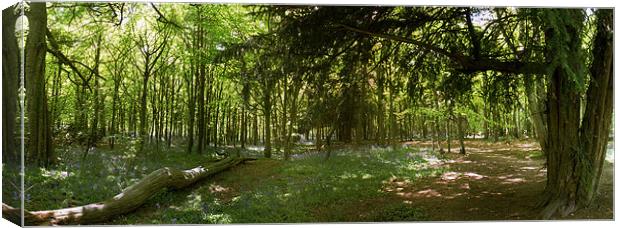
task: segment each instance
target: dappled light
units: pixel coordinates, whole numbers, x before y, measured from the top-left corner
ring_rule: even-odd
[[[223,187],[219,185],[213,185],[213,184],[209,186],[210,191],[213,193],[225,192],[230,191],[230,188]]]
[[[444,173],[441,177],[441,180],[448,181],[454,181],[458,179],[464,179],[479,180],[483,178],[485,178],[485,176],[479,174],[468,172],[464,173],[454,172],[446,172],[448,173]]]
[[[614,219],[614,51],[614,10],[607,8],[552,8],[520,7],[367,5],[344,6],[320,5],[259,5],[230,3],[44,2],[22,2],[3,10],[3,95],[2,184],[3,212],[14,223],[23,211],[27,225],[229,224],[503,220],[530,219]]]

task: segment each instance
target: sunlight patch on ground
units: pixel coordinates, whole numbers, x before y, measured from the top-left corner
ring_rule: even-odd
[[[427,189],[423,190],[416,192],[416,194],[425,197],[441,197],[442,195],[442,194],[435,190],[431,189]]]
[[[442,180],[454,180],[458,179],[458,178],[460,175],[460,173],[456,172],[446,172],[448,173],[444,173],[441,177]]]
[[[261,152],[264,151],[265,147],[263,146],[248,146],[247,149],[251,151],[257,151]]]
[[[508,178],[510,179],[505,179],[505,181],[501,183],[504,184],[510,184],[523,183],[527,181],[523,178]]]
[[[350,179],[357,178],[357,175],[353,173],[345,172],[344,174],[339,177],[342,179]]]
[[[483,178],[485,177],[487,177],[479,174],[478,174],[470,172],[466,172],[468,173],[464,173],[463,175],[470,178],[471,179],[473,179],[478,180]]]
[[[483,191],[480,193],[486,194],[500,196],[498,195],[502,195],[502,193],[500,192],[495,192]]]
[[[231,188],[224,187],[220,185],[215,184],[211,184],[209,187],[210,192],[213,193],[227,192],[231,190]]]
[[[479,180],[485,178],[486,176],[471,172],[459,173],[461,172],[446,172],[441,176],[441,180],[448,181],[453,181],[462,178],[477,180]]]
[[[445,199],[454,199],[461,196],[467,195],[467,192],[459,192],[461,193],[457,193],[449,196],[444,196]]]

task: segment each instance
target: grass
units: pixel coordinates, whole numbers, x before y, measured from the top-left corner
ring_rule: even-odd
[[[128,140],[125,145],[119,145],[113,150],[108,149],[107,145],[102,145],[97,149],[90,151],[86,159],[81,159],[85,149],[81,147],[68,147],[55,149],[59,159],[56,165],[47,169],[26,165],[25,186],[25,209],[33,211],[60,208],[102,201],[117,194],[130,185],[138,181],[151,172],[165,166],[183,169],[193,167],[210,162],[215,158],[210,156],[185,153],[184,149],[175,146],[164,150],[163,145],[159,150],[153,145],[147,148],[147,154],[140,154],[135,151],[135,144]],[[3,200],[10,205],[20,205],[18,192],[14,189],[7,191],[3,191]],[[3,168],[3,180],[9,180],[8,186],[19,185],[19,179],[18,172],[12,172]]]
[[[441,174],[444,170],[431,167],[414,149],[406,148],[397,149],[381,148],[351,148],[332,151],[332,157],[327,160],[321,155],[311,155],[290,161],[262,159],[237,167],[185,189],[174,191],[163,191],[150,200],[136,212],[118,217],[106,224],[194,224],[332,222],[410,221],[426,219],[423,212],[382,189],[387,182],[394,179],[414,181],[418,178]],[[115,150],[96,150],[84,161],[69,159],[82,152],[74,148],[65,149],[60,165],[54,169],[30,169],[27,173],[27,186],[33,186],[27,193],[27,209],[37,210],[67,207],[73,203],[84,204],[103,200],[116,194],[145,175],[158,168],[165,166],[181,168],[191,168],[209,161],[214,158],[193,154],[189,155],[180,147],[149,154],[146,159],[132,156],[131,150],[126,147]]]

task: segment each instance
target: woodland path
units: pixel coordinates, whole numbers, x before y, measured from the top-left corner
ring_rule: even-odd
[[[467,155],[454,153],[458,148],[451,153],[445,155],[446,159],[436,165],[445,166],[450,170],[441,176],[424,178],[413,183],[406,183],[398,180],[394,180],[386,186],[385,191],[391,191],[407,203],[424,210],[429,220],[438,221],[497,220],[534,220],[538,219],[536,204],[540,199],[545,186],[544,157],[532,157],[532,152],[540,149],[537,144],[529,142],[499,143],[487,143],[479,141],[466,141]],[[560,219],[613,219],[613,164],[607,163],[602,177],[601,196],[592,207]],[[411,142],[409,146],[432,146],[427,143]]]

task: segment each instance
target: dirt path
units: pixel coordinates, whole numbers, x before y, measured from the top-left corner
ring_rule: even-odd
[[[511,144],[501,143],[488,143],[477,141],[467,141],[466,146],[468,155],[461,155],[454,153],[446,154],[447,160],[437,165],[447,166],[450,171],[438,177],[427,178],[411,183],[394,180],[389,183],[385,190],[393,192],[404,202],[423,209],[428,216],[428,220],[443,221],[494,220],[527,220],[538,219],[538,211],[535,204],[541,200],[541,194],[544,189],[546,170],[542,168],[544,163],[544,159],[531,157],[532,152],[539,149],[537,144],[529,142],[516,142]],[[609,164],[604,174],[601,190],[601,196],[594,207],[580,211],[564,219],[613,219],[613,166]],[[411,146],[430,147],[429,143],[411,142]]]

